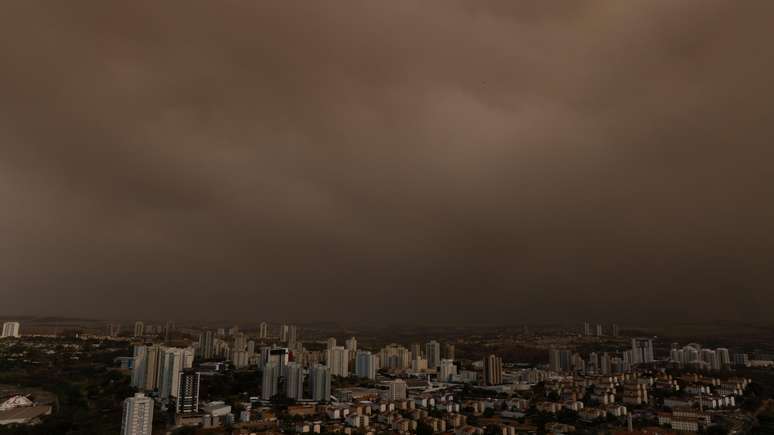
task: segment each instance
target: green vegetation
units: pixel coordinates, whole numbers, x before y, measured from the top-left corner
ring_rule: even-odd
[[[120,432],[123,399],[135,393],[130,384],[128,376],[114,369],[110,365],[115,357],[128,354],[128,344],[119,342],[107,344],[76,340],[64,343],[60,340],[48,343],[45,339],[36,339],[23,343],[16,343],[0,348],[0,383],[17,385],[21,388],[39,388],[56,394],[57,402],[52,415],[44,418],[41,424],[33,426],[0,426],[0,435],[113,435]],[[45,350],[55,351],[50,353]]]

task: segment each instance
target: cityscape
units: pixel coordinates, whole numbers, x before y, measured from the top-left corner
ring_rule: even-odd
[[[248,325],[195,325],[189,323],[138,321],[132,323],[35,319],[26,322],[4,321],[0,347],[1,381],[0,434],[9,427],[24,428],[12,433],[55,433],[67,425],[68,433],[175,434],[256,434],[289,433],[501,435],[551,433],[673,434],[678,433],[766,433],[771,427],[774,362],[773,342],[748,341],[746,333],[728,344],[708,333],[709,344],[669,341],[668,337],[647,336],[624,325],[586,322],[572,326],[523,325],[510,327],[465,328],[468,332],[437,330],[435,339],[409,327],[405,331],[366,330],[358,335],[345,335],[351,328],[266,322]],[[99,407],[97,416],[78,416],[57,393],[73,386],[84,408]],[[54,365],[58,371],[80,373],[52,383],[20,382]],[[111,392],[92,393],[93,381]]]
[[[0,10],[0,435],[774,435],[774,0],[70,0],[4,0]]]

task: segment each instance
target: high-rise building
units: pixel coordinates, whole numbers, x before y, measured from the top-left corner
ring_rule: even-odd
[[[309,383],[312,399],[316,401],[324,401],[326,402],[330,400],[331,392],[331,371],[329,367],[318,364],[310,369]]]
[[[454,344],[448,343],[445,346],[444,358],[450,360],[454,360],[455,358],[455,348]]]
[[[121,435],[151,435],[152,431],[153,413],[153,409],[154,405],[153,401],[150,397],[146,397],[143,393],[136,393],[134,397],[128,398],[124,401],[124,407],[123,411]]]
[[[161,359],[162,363],[159,367],[159,395],[162,399],[170,397],[174,398],[178,397],[179,389],[179,374],[182,370],[192,367],[193,359],[193,352],[191,348],[181,349],[183,348],[164,348]]]
[[[268,324],[265,322],[261,322],[259,326],[259,332],[258,336],[260,339],[264,339],[268,338]]]
[[[286,396],[292,399],[299,400],[303,399],[304,370],[300,363],[292,362],[288,364],[286,371],[287,372],[286,379]]]
[[[597,324],[596,327],[596,336],[601,337],[599,336],[603,336],[603,327],[601,324]]]
[[[199,396],[200,374],[192,369],[188,368],[179,372],[178,383],[179,387],[178,396],[176,402],[176,412],[179,414],[199,413]]]
[[[428,368],[437,368],[440,364],[440,344],[434,340],[427,343],[425,347],[425,351],[426,357],[428,364]]]
[[[457,368],[452,359],[442,359],[441,362],[438,374],[438,382],[449,382],[457,373]]]
[[[2,338],[11,337],[17,338],[20,337],[20,326],[19,322],[4,322],[2,330]]]
[[[386,346],[380,351],[379,360],[380,367],[390,369],[404,369],[412,367],[412,353],[407,349],[396,344],[391,344]]]
[[[607,375],[611,374],[612,370],[611,363],[611,358],[606,351],[600,358],[599,367],[599,374],[603,375]]]
[[[145,385],[146,363],[146,346],[142,345],[135,345],[133,349],[132,369],[131,380],[131,386],[139,389],[143,389]]]
[[[415,344],[411,344],[410,349],[411,355],[411,359],[414,360],[422,358],[421,344],[417,343],[413,343]]]
[[[407,386],[405,381],[401,379],[395,379],[387,382],[388,386],[387,395],[387,400],[393,401],[398,400],[405,400],[407,396]]]
[[[242,351],[246,350],[247,344],[247,337],[244,333],[240,332],[233,333],[233,344],[232,351]]]
[[[200,357],[204,360],[209,360],[215,358],[215,339],[211,330],[207,330],[199,334],[199,347]]]
[[[731,365],[731,361],[729,351],[727,348],[716,348],[716,352],[720,368],[727,368]]]
[[[653,344],[652,339],[646,338],[632,338],[632,364],[650,363],[654,362]]]
[[[264,366],[262,376],[262,387],[261,396],[263,400],[269,400],[276,395],[279,391],[280,366],[277,364],[270,361]]]
[[[346,342],[345,343],[345,347],[350,353],[354,355],[357,351],[357,340],[354,336],[344,341]]]
[[[571,369],[571,353],[569,350],[561,349],[556,349],[552,348],[549,352],[549,362],[550,370],[558,373],[570,371]]]
[[[117,337],[119,334],[121,325],[119,324],[108,324],[107,329],[108,336],[113,337]]]
[[[591,336],[591,326],[590,322],[586,321],[585,323],[584,321],[584,335],[587,336]]]
[[[376,366],[377,364],[376,359],[377,357],[370,352],[361,350],[356,352],[355,369],[355,375],[362,378],[375,379],[376,377]]]
[[[159,379],[159,370],[161,359],[163,355],[162,348],[158,345],[153,345],[149,346],[146,346],[145,359],[146,370],[144,390],[148,391],[152,391],[158,387]]]
[[[289,327],[290,326],[286,324],[282,324],[280,328],[280,341],[287,343],[288,341]]]
[[[327,339],[327,343],[326,350],[329,350],[335,347],[336,347],[337,343],[336,338],[332,337],[331,337]]]
[[[336,376],[347,377],[349,376],[349,369],[348,365],[349,361],[349,352],[342,346],[334,346],[327,351],[327,357],[326,359],[331,370],[331,374]]]
[[[484,358],[484,380],[486,385],[498,385],[502,384],[502,359],[494,355],[490,355]]]
[[[613,324],[612,327],[612,333],[613,337],[618,337],[620,333],[619,325],[615,324]]]
[[[295,325],[288,325],[287,340],[287,344],[288,348],[293,349],[296,347],[298,337],[297,336],[297,326]]]
[[[271,363],[278,367],[280,376],[284,376],[286,367],[289,362],[289,350],[286,348],[275,347],[275,348],[270,349],[268,357],[268,363]]]
[[[140,321],[136,321],[134,325],[134,337],[141,337],[144,335],[144,331],[145,327],[144,322]]]

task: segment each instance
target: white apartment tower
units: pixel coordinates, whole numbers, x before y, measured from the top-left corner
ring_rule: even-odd
[[[20,337],[20,326],[19,322],[4,322],[2,330],[2,338],[11,337],[17,338]]]
[[[151,398],[146,396],[142,393],[136,393],[134,397],[128,398],[124,401],[124,408],[123,413],[121,435],[151,435],[152,431],[153,413],[154,404]]]

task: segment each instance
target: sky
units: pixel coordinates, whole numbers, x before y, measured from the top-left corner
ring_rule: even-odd
[[[649,322],[685,320],[769,321],[774,297],[774,60],[772,53],[774,3],[768,0],[492,1],[215,1],[49,2],[28,0],[2,2],[0,13],[0,314],[81,316],[105,319],[214,319],[412,323],[510,323],[571,320]]]

